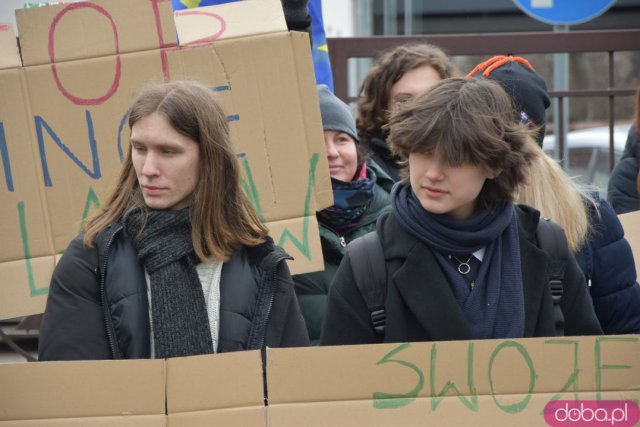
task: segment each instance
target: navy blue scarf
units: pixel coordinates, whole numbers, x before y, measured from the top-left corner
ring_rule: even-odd
[[[334,230],[342,233],[346,233],[356,226],[359,218],[366,212],[370,205],[373,198],[373,192],[377,177],[374,171],[363,164],[362,167],[365,168],[366,178],[345,182],[331,178],[334,200],[334,205],[317,213],[320,222]]]
[[[522,282],[519,243],[516,217],[513,203],[505,202],[494,205],[492,209],[480,210],[465,220],[459,220],[447,215],[432,214],[424,209],[409,185],[399,183],[394,186],[391,194],[393,213],[405,230],[431,248],[434,255],[449,281],[453,292],[473,331],[476,338],[513,338],[524,337],[524,300]],[[470,289],[467,283],[451,264],[448,255],[468,255],[484,247],[485,251],[474,289]]]

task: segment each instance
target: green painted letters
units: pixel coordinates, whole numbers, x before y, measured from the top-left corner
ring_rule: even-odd
[[[604,342],[637,342],[639,338],[631,337],[596,337],[595,348],[595,369],[596,391],[596,400],[602,400],[602,371],[605,369],[609,369],[613,370],[618,369],[628,369],[632,367],[628,365],[601,364],[601,359],[602,352],[601,343]]]
[[[311,215],[310,208],[312,192],[315,182],[315,173],[319,157],[319,153],[313,153],[310,160],[310,164],[307,188],[304,205],[302,239],[302,243],[286,228],[278,241],[278,245],[283,246],[287,239],[290,239],[291,241],[296,247],[308,260],[312,259],[310,245],[309,247],[308,231],[309,215]]]
[[[414,371],[418,376],[418,381],[413,389],[406,393],[397,393],[373,392],[373,402],[374,408],[381,409],[387,409],[400,408],[408,405],[414,401],[424,386],[424,374],[415,364],[401,360],[391,359],[397,354],[410,347],[410,343],[404,343],[394,349],[377,362],[377,365],[382,365],[388,363],[396,363],[406,367]]]
[[[100,207],[100,202],[95,192],[90,185],[83,211],[80,232],[84,231],[84,228],[92,205],[96,209]]]
[[[262,222],[266,222],[255,183],[253,179],[251,168],[247,158],[242,159],[242,164],[246,174],[248,182],[242,180],[241,184],[244,191],[247,196],[253,204],[256,209],[260,219]]]
[[[492,397],[497,406],[505,412],[513,414],[523,411],[527,406],[531,398],[531,395],[534,389],[537,375],[530,356],[522,344],[514,341],[504,341],[498,345],[492,354],[490,360],[488,372],[489,383]],[[528,365],[530,372],[530,382],[526,397],[520,402],[508,405],[503,405],[496,399],[492,375],[493,364],[498,354],[502,349],[515,347]]]
[[[309,244],[309,216],[313,213],[310,212],[313,189],[315,182],[315,175],[319,157],[319,153],[313,153],[311,157],[308,178],[307,189],[305,197],[303,215],[302,240],[300,240],[286,227],[278,240],[278,245],[283,246],[286,242],[288,238],[291,242],[308,260],[312,260],[311,248]],[[266,223],[266,220],[261,205],[259,195],[252,176],[250,165],[247,159],[243,159],[243,166],[247,177],[247,181],[242,180],[241,184],[243,189],[255,207],[261,220]]]
[[[562,394],[568,391],[570,387],[573,393],[573,400],[578,400],[578,378],[580,370],[578,367],[578,359],[579,341],[566,339],[551,339],[549,340],[545,340],[545,344],[564,344],[573,345],[573,369],[566,382],[559,392],[552,397],[550,401],[560,400]]]
[[[26,264],[28,283],[30,295],[32,297],[43,295],[48,293],[48,287],[36,287],[31,260],[30,249],[29,245],[24,202],[20,201],[17,205],[23,249],[24,256]]]
[[[472,342],[468,344],[467,377],[467,383],[470,399],[464,396],[453,382],[449,380],[438,394],[435,389],[437,350],[436,344],[432,345],[431,353],[430,374],[430,390],[432,398],[431,401],[431,408],[435,411],[446,394],[451,390],[459,399],[463,404],[474,412],[478,412],[478,401],[477,392],[474,385],[473,370],[473,365],[474,343]]]

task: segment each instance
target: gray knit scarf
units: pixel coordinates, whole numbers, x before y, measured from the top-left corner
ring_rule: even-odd
[[[204,295],[196,269],[196,260],[191,235],[191,226],[188,209],[178,210],[158,210],[146,209],[147,219],[145,226],[141,228],[144,213],[140,210],[135,210],[125,216],[124,227],[138,254],[138,260],[143,266],[149,276],[151,293],[151,309],[154,340],[155,358],[164,358],[214,353]]]

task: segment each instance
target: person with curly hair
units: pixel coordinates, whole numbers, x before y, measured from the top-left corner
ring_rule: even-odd
[[[388,131],[384,126],[388,123],[390,117],[396,110],[398,106],[426,90],[444,78],[460,76],[460,71],[443,50],[434,45],[426,43],[400,45],[383,53],[365,76],[359,92],[356,126],[363,145],[369,148],[373,160],[395,181],[399,181],[401,165],[398,158],[391,154],[387,141]]]

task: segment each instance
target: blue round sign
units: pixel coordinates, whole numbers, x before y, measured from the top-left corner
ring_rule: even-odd
[[[571,25],[583,23],[592,19],[600,15],[610,8],[615,2],[615,0],[513,0],[516,5],[528,15],[537,20],[554,25]]]

